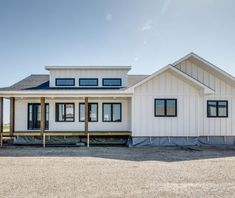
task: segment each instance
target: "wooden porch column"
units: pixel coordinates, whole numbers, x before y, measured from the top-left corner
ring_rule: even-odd
[[[89,114],[88,101],[88,97],[85,97],[85,123],[84,121],[85,127],[84,125],[85,132],[87,135],[87,147],[89,147],[89,133],[88,128]]]
[[[40,101],[41,105],[41,115],[40,130],[40,135],[41,133],[43,143],[43,147],[45,147],[45,133],[44,135],[45,129],[45,119],[46,115],[45,114],[45,97],[41,97],[41,103]]]
[[[10,100],[10,136],[12,137],[15,131],[15,97],[11,97]]]
[[[0,145],[2,148],[3,138],[3,97],[0,97]]]

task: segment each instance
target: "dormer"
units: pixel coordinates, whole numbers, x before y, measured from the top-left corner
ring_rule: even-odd
[[[45,69],[49,71],[50,75],[50,87],[57,88],[79,88],[84,89],[88,88],[109,89],[117,89],[127,87],[127,81],[128,73],[131,68],[130,66],[46,66]]]

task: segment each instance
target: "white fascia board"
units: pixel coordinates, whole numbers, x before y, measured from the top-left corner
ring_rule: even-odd
[[[176,73],[182,77],[190,81],[196,85],[204,90],[204,94],[211,94],[215,93],[215,91],[208,87],[204,85],[198,81],[189,76],[181,71],[177,69],[171,65],[168,65],[166,66],[154,73],[150,76],[141,81],[128,89],[128,91],[134,92],[134,89],[139,86],[150,80],[160,74],[166,71],[166,70],[170,70]]]
[[[88,91],[77,92],[65,90],[61,91],[52,91],[47,90],[45,91],[2,91],[0,92],[0,96],[5,97],[44,97],[42,96],[49,97],[81,97],[85,96],[98,97],[131,97],[133,94],[131,92],[123,91],[105,91],[107,92],[92,91],[94,92]]]
[[[216,71],[221,74],[222,74],[228,78],[233,81],[235,81],[235,78],[233,76],[226,72],[221,69],[208,61],[204,59],[198,55],[192,52],[191,53],[178,60],[171,65],[175,66],[184,61],[190,58],[191,57],[192,57],[200,61],[206,65],[210,68],[214,69]]]
[[[126,90],[133,92],[134,92],[134,89],[139,86],[150,80],[156,76],[160,74],[165,71],[171,67],[173,66],[170,65],[168,65],[164,67],[154,73],[148,77],[141,81],[131,87]]]
[[[127,71],[131,70],[131,66],[45,66],[45,69],[48,70],[129,70]]]

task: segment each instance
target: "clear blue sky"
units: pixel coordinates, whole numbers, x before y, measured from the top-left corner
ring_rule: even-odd
[[[107,0],[0,0],[0,66],[1,70],[0,87],[8,86],[32,73],[46,73],[43,65],[133,65],[131,74],[149,74],[168,64],[173,62],[192,51],[235,76],[235,0],[229,0]]]

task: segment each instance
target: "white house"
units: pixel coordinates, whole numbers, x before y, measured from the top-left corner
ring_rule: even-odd
[[[50,75],[32,75],[9,87],[0,89],[0,127],[1,137],[12,136],[16,144],[25,143],[39,143],[48,144],[52,142],[77,143],[85,141],[89,146],[89,142],[115,142],[123,143],[127,138],[129,145],[137,146],[146,145],[186,145],[209,144],[235,144],[235,107],[235,78],[197,55],[191,53],[174,63],[169,65],[150,75],[128,75],[129,66],[59,66],[45,66]],[[10,99],[10,132],[3,132],[3,98]]]

